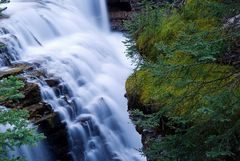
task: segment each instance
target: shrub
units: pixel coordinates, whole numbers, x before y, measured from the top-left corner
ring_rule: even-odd
[[[32,145],[34,144],[41,139],[43,139],[43,135],[36,132],[36,128],[35,126],[31,126],[29,121],[27,120],[29,116],[27,111],[25,110],[12,110],[1,107],[0,110],[0,130],[1,128],[0,135],[0,161],[10,161],[24,159],[22,158],[15,158],[15,156],[8,156],[9,152],[22,145],[28,144]],[[19,99],[23,98],[24,96],[19,90],[24,87],[24,83],[17,78],[13,76],[8,77],[10,78],[3,78],[0,82],[0,103],[2,102],[11,100],[12,101],[16,101]]]
[[[127,22],[130,40],[125,43],[128,47],[128,56],[135,59],[138,67],[134,74],[127,80],[126,87],[128,95],[135,96],[142,107],[134,107],[143,111],[132,111],[132,116],[135,123],[141,128],[154,129],[159,132],[155,136],[151,136],[143,150],[149,159],[155,160],[172,161],[232,161],[238,159],[240,153],[239,149],[240,123],[239,125],[240,103],[239,70],[231,66],[224,64],[220,64],[220,60],[223,54],[231,50],[235,41],[239,39],[240,31],[222,27],[225,19],[233,15],[240,13],[240,2],[236,0],[231,1],[219,0],[188,0],[184,6],[180,9],[172,8],[172,4],[167,4],[163,7],[148,3],[142,11],[134,16],[132,21]],[[152,111],[149,113],[144,113],[144,111]]]

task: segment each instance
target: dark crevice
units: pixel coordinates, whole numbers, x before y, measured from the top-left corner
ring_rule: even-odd
[[[110,12],[125,11],[129,12],[130,10],[131,12],[132,8],[129,2],[125,2],[115,1],[111,2],[113,1],[108,1],[108,7]]]

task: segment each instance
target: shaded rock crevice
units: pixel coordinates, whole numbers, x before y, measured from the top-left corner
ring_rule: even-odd
[[[132,14],[138,9],[138,1],[140,0],[107,0],[107,3],[109,15],[112,30],[117,31],[125,31],[124,27],[123,26],[125,20],[129,20],[130,19]]]

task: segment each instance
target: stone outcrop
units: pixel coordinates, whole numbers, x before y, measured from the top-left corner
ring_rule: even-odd
[[[107,2],[109,14],[109,16],[111,24],[112,30],[123,31],[123,24],[124,20],[130,19],[129,18],[129,17],[132,11],[132,6],[131,8],[130,1],[128,0],[108,0]]]
[[[111,23],[111,27],[113,31],[124,31],[128,30],[124,28],[124,21],[130,19],[132,14],[137,11],[141,10],[142,7],[140,3],[140,0],[107,0],[107,4],[108,8],[110,21]],[[185,0],[178,0],[174,2],[174,4],[173,1],[174,0],[154,0],[155,4],[158,5],[162,5],[166,3],[172,3],[172,6],[176,8],[180,8],[185,2]]]
[[[219,62],[225,64],[231,65],[239,69],[240,67],[240,39],[238,35],[238,39],[233,43],[232,48],[230,51],[222,55],[220,59],[219,57]],[[226,19],[223,27],[226,29],[236,31],[237,34],[240,27],[240,14],[238,14],[231,17],[227,18]],[[235,36],[234,34],[233,36]]]
[[[8,54],[6,53],[8,53],[7,49],[8,50],[6,46],[2,43],[0,41],[0,66],[6,65],[10,65],[10,59]]]
[[[60,161],[66,161],[70,160],[68,154],[68,149],[67,132],[65,124],[62,123],[57,113],[53,111],[50,105],[42,101],[41,93],[38,84],[28,82],[27,79],[32,78],[40,78],[46,77],[43,71],[37,69],[36,65],[26,64],[19,64],[11,65],[9,68],[0,70],[0,78],[7,77],[13,75],[17,76],[25,82],[25,87],[21,91],[26,97],[16,102],[8,101],[10,102],[4,102],[1,104],[9,108],[16,109],[25,109],[29,111],[29,118],[32,122],[38,126],[39,130],[46,136],[46,140],[48,148],[51,154],[54,154],[55,160]],[[50,84],[48,85],[53,87],[58,85],[59,81],[52,79],[46,79],[46,82]]]
[[[152,109],[152,107],[147,107],[139,101],[140,99],[138,95],[128,94],[125,95],[125,96],[128,100],[128,109],[130,112],[130,117],[133,122],[138,121],[143,119],[142,116],[138,115],[140,116],[134,115],[134,117],[131,113],[132,110],[138,110],[144,113],[145,114],[153,114],[154,112]],[[143,145],[144,148],[148,147],[148,140],[152,138],[162,138],[165,134],[165,129],[161,129],[161,127],[155,128],[145,128],[141,127],[136,124],[135,123],[137,132],[141,135],[141,141]],[[149,160],[147,161],[153,161],[151,160],[147,159]]]
[[[139,0],[107,0],[107,4],[109,13],[110,23],[111,21],[112,30],[119,31],[124,31],[123,25],[124,21],[130,19],[132,14],[133,13],[138,10],[139,10],[139,4],[138,6]]]

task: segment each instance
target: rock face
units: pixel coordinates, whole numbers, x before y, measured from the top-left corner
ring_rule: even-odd
[[[6,65],[10,65],[10,59],[8,54],[6,54],[8,49],[7,48],[4,44],[0,42],[0,66]]]
[[[137,10],[138,6],[138,4],[137,6],[139,0],[108,0],[107,2],[109,13],[110,20],[112,28],[112,30],[119,31],[124,31],[123,24],[124,21],[129,19],[130,18],[132,13]]]
[[[61,121],[58,114],[52,110],[51,106],[42,101],[40,89],[38,85],[34,83],[30,83],[26,80],[31,77],[40,78],[45,76],[43,71],[37,69],[34,65],[26,64],[15,64],[4,70],[0,70],[0,78],[7,77],[11,75],[15,75],[20,77],[25,83],[25,87],[21,91],[26,97],[16,102],[5,102],[1,104],[9,108],[18,109],[24,109],[28,110],[30,115],[29,119],[39,127],[39,131],[43,132],[46,137],[47,144],[48,148],[51,152],[51,154],[54,154],[55,160],[60,161],[66,161],[70,160],[68,154],[68,149],[67,132],[66,127]],[[52,79],[48,79],[49,84],[53,87],[58,85],[58,81]]]
[[[136,124],[135,123],[137,132],[141,135],[141,141],[143,145],[144,148],[146,148],[150,145],[148,145],[148,140],[152,138],[161,138],[164,136],[164,132],[166,132],[162,129],[156,128],[142,128]],[[125,96],[128,100],[128,110],[130,111],[134,110],[138,110],[144,113],[145,114],[152,114],[155,112],[151,110],[151,107],[147,107],[138,100],[140,100],[139,96],[130,94],[126,94]],[[133,116],[130,112],[130,117],[133,122],[138,121],[143,119],[142,116],[133,115],[135,116]],[[156,160],[150,160],[147,158],[148,161],[158,161]]]
[[[113,31],[124,31],[128,30],[124,28],[123,25],[125,20],[129,20],[134,12],[140,11],[142,7],[140,3],[142,1],[140,0],[107,0],[107,4],[108,8],[110,21],[111,23],[111,27]],[[154,2],[158,5],[162,5],[166,3],[173,3],[174,8],[180,8],[185,2],[185,0],[177,0],[174,4],[174,0],[154,0]]]
[[[222,63],[234,66],[234,67],[239,69],[240,67],[240,38],[238,38],[234,43],[231,50],[228,52],[222,55],[222,56],[219,60],[220,63]],[[224,28],[231,30],[233,30],[237,33],[240,28],[240,14],[239,14],[232,17],[226,19],[225,21]]]

